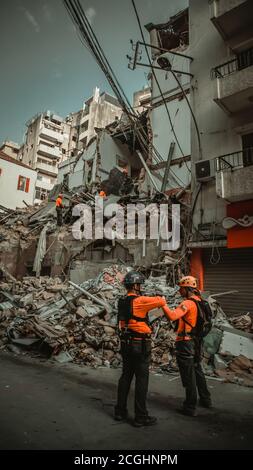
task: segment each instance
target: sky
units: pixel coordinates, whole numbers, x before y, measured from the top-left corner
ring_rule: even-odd
[[[0,0],[0,43],[1,57],[0,80],[0,144],[7,139],[19,143],[24,142],[27,121],[36,114],[48,110],[52,111],[63,117],[82,108],[83,101],[91,96],[96,85],[103,91],[112,92],[103,73],[89,52],[81,42],[65,8],[62,0]],[[130,39],[135,42],[141,38],[131,0],[81,0],[82,5],[113,69],[131,103],[134,92],[148,85],[147,76],[149,69],[142,67],[133,71],[129,69],[127,55],[132,53]],[[162,23],[168,21],[169,17],[187,6],[187,0],[135,0],[142,26],[148,23]],[[144,29],[147,42],[150,34]]]

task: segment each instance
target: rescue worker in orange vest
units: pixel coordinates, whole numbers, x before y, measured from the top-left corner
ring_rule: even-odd
[[[105,191],[101,190],[99,193],[99,196],[103,198],[107,197],[106,196],[106,195]]]
[[[191,276],[185,276],[179,281],[180,293],[184,300],[173,312],[167,305],[162,308],[167,317],[172,321],[178,320],[177,336],[176,341],[176,356],[183,387],[185,388],[186,396],[183,407],[180,411],[184,414],[190,416],[197,416],[196,410],[197,400],[197,390],[199,395],[199,405],[210,409],[212,405],[210,393],[207,387],[205,376],[201,366],[201,357],[202,339],[190,334],[197,323],[198,308],[195,302],[201,302],[201,296],[197,286],[197,279]]]
[[[144,277],[140,272],[131,271],[124,277],[124,285],[127,290],[127,296],[119,299],[118,310],[119,327],[121,332],[121,351],[123,363],[123,367],[122,374],[119,380],[118,388],[117,403],[115,409],[115,420],[120,421],[126,420],[128,416],[127,405],[127,400],[130,387],[134,374],[135,376],[135,419],[133,424],[137,427],[152,425],[156,423],[157,419],[153,416],[149,416],[146,406],[146,400],[148,389],[149,373],[149,369],[151,354],[151,329],[148,323],[147,315],[150,310],[165,306],[167,301],[162,297],[150,297],[141,295],[141,286],[145,281]]]
[[[64,207],[63,202],[63,195],[61,194],[59,194],[57,199],[56,200],[56,206],[57,220],[57,224],[58,226],[62,226],[62,211]]]

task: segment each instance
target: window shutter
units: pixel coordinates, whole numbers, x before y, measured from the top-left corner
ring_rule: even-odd
[[[21,182],[21,178],[20,174],[18,178],[18,183],[17,188],[19,191],[20,188]]]
[[[26,179],[25,192],[28,193],[29,192],[30,178],[28,178]]]

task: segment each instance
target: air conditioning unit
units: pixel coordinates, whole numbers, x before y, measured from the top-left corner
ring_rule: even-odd
[[[200,182],[208,181],[214,178],[215,176],[215,159],[210,159],[212,160],[202,160],[195,163],[195,170],[196,180]]]
[[[172,66],[171,61],[171,54],[168,52],[165,53],[160,55],[157,59],[157,63],[160,68],[167,71],[171,70]]]

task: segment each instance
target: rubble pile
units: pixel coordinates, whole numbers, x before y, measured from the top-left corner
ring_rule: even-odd
[[[253,317],[250,313],[246,313],[248,314],[232,317],[230,320],[230,322],[234,327],[243,331],[249,332],[253,332]]]
[[[221,378],[228,382],[234,383],[250,387],[253,387],[253,361],[242,355],[238,356],[230,359],[226,367],[227,368],[217,370],[216,375]]]
[[[80,364],[86,364],[94,367],[103,366],[117,367],[121,361],[117,328],[117,300],[126,292],[121,282],[129,267],[114,265],[103,270],[96,278],[85,282],[78,287],[85,290],[86,295],[58,278],[42,277],[27,277],[20,281],[0,282],[0,349],[8,349],[16,353],[22,353],[26,351],[54,358],[60,362],[73,361]],[[168,366],[173,358],[169,353],[174,347],[175,334],[171,329],[169,322],[159,319],[154,329],[153,368]],[[146,283],[144,290],[148,293],[165,295],[169,304],[174,308],[176,290],[167,286],[165,276],[158,278],[151,278]],[[162,312],[153,311],[151,321]],[[88,295],[94,296],[95,301],[89,299]],[[98,303],[103,302],[108,308]]]
[[[18,281],[3,270],[0,285],[0,350],[9,350],[17,354],[34,354],[54,359],[62,363],[71,361],[95,367],[105,366],[110,367],[118,367],[121,362],[119,339],[117,327],[117,301],[125,292],[122,281],[129,268],[123,265],[112,265],[107,267],[95,278],[77,285],[69,281],[62,282],[61,278],[41,277],[24,277],[22,281]],[[210,297],[209,301],[213,312],[213,328],[204,341],[204,366],[207,374],[224,380],[253,387],[253,336],[250,332],[252,327],[251,318],[249,314],[234,318],[229,321],[217,301]],[[152,369],[167,372],[177,371],[174,346],[176,335],[172,325],[163,315],[161,309],[151,311],[148,318],[152,324]],[[181,301],[177,287],[173,288],[167,285],[166,276],[149,276],[143,287],[144,294],[165,296],[167,304],[174,309]],[[240,325],[240,329],[233,328]]]

